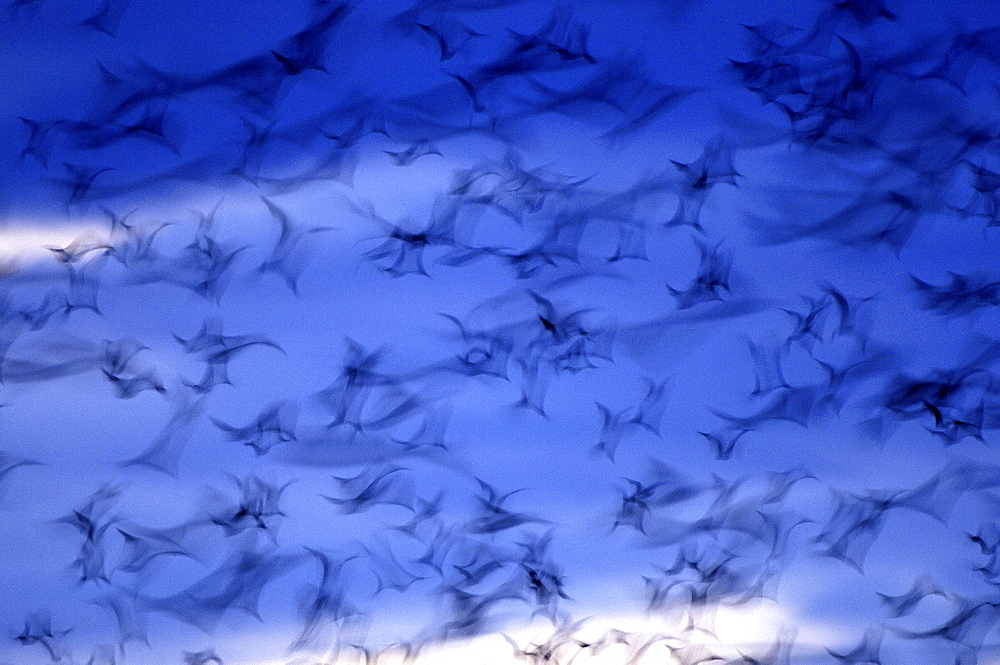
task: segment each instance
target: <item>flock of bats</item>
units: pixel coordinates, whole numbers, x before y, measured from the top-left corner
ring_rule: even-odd
[[[494,662],[760,665],[917,663],[988,664],[1000,641],[1000,318],[1000,273],[995,267],[1000,199],[1000,27],[914,26],[902,1],[816,0],[801,24],[770,19],[718,28],[741,37],[709,65],[715,77],[695,85],[608,16],[632,13],[664,40],[699,34],[701,2],[532,5],[514,0],[422,0],[392,9],[357,0],[311,0],[293,29],[250,54],[207,57],[201,67],[156,66],[124,37],[142,0],[105,0],[85,17],[65,14],[54,0],[13,0],[3,20],[26,31],[67,30],[98,49],[89,99],[69,114],[36,107],[17,120],[20,143],[6,150],[4,238],[42,214],[86,228],[70,241],[39,245],[41,259],[12,259],[0,269],[0,472],[3,578],[46,578],[46,592],[15,585],[0,605],[4,638],[0,658],[19,663],[252,663],[220,635],[270,635],[282,664],[436,662],[445,647],[503,634]],[[752,643],[726,643],[716,613],[785,603],[803,583],[803,568],[864,590],[869,614],[844,613],[849,645],[805,640],[809,610]],[[606,547],[623,553],[602,563],[641,613],[673,623],[671,630],[589,629],[586,586],[572,552]],[[372,185],[381,170],[425,197],[403,216],[391,209],[406,187]],[[583,146],[611,160],[592,168],[562,163]],[[350,70],[352,49],[383,66]],[[83,434],[62,434],[50,421],[77,423]],[[544,147],[549,131],[570,147]],[[384,42],[366,45],[373,21]]]

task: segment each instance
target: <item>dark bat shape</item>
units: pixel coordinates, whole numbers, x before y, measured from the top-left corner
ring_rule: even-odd
[[[135,526],[115,527],[124,540],[119,559],[114,571],[125,573],[137,573],[142,571],[155,560],[163,556],[180,556],[193,558],[193,554],[179,542],[187,530],[186,526],[172,529],[158,530]]]
[[[114,374],[106,369],[101,368],[104,374],[116,389],[117,396],[121,399],[130,399],[147,390],[153,390],[161,394],[166,394],[166,389],[162,382],[155,372],[148,371],[128,377]]]
[[[593,447],[593,451],[606,456],[610,461],[614,462],[615,454],[622,438],[629,429],[634,429],[635,424],[635,418],[625,418],[633,409],[625,409],[614,413],[605,406],[599,403],[595,403],[602,417],[602,424],[600,438],[597,444]]]
[[[53,662],[58,662],[62,661],[62,655],[57,648],[57,640],[69,633],[73,629],[57,630],[52,629],[52,620],[49,612],[33,612],[25,620],[24,629],[14,638],[23,645],[28,646],[37,644],[43,647]]]
[[[317,638],[321,630],[328,624],[333,625],[359,613],[346,598],[345,582],[343,569],[345,565],[359,556],[358,554],[335,558],[332,553],[305,547],[309,554],[319,563],[321,570],[320,580],[316,584],[306,583],[299,590],[299,615],[303,624],[301,632],[290,647],[291,652],[310,646]]]
[[[455,357],[455,362],[447,361],[439,365],[441,369],[453,371],[471,376],[479,376],[484,375],[507,379],[511,356],[514,350],[512,342],[494,333],[488,332],[474,332],[466,328],[460,319],[451,315],[442,313],[441,315],[457,326],[466,350]]]
[[[925,308],[946,316],[967,315],[980,309],[994,307],[1000,303],[1000,281],[988,281],[982,276],[968,276],[950,272],[950,282],[944,286],[936,286],[911,275],[914,285],[921,294]]]
[[[118,587],[113,586],[103,595],[96,597],[92,602],[100,607],[106,608],[114,614],[119,637],[118,643],[120,652],[124,654],[124,648],[127,643],[134,641],[149,646],[147,618],[144,612],[139,607],[136,594],[130,592]]]
[[[47,121],[37,121],[22,117],[18,117],[29,130],[29,137],[26,145],[20,153],[20,157],[22,161],[29,155],[34,155],[46,169],[51,155],[55,147],[50,135],[53,130],[70,121],[62,119]]]
[[[656,492],[663,483],[659,482],[649,485],[644,485],[638,481],[626,478],[625,480],[633,487],[631,492],[622,492],[622,504],[611,530],[615,530],[620,526],[630,526],[646,536],[644,522],[650,510],[649,503],[654,497]]]
[[[981,648],[987,634],[994,630],[1000,618],[1000,602],[977,602],[960,597],[956,611],[952,617],[939,626],[931,629],[920,631],[892,628],[894,632],[905,638],[912,639],[933,639],[938,638],[974,649]]]
[[[425,140],[421,140],[414,143],[403,151],[382,151],[386,154],[391,157],[396,166],[408,166],[418,159],[430,155],[441,155],[440,151]]]
[[[933,595],[948,597],[943,589],[939,586],[927,575],[922,575],[916,579],[909,589],[902,594],[894,596],[881,593],[877,594],[883,604],[889,611],[892,617],[897,618],[909,615],[924,598]]]
[[[694,238],[700,254],[698,271],[692,283],[685,290],[678,290],[667,284],[667,289],[677,300],[677,309],[683,310],[700,303],[723,300],[723,294],[731,294],[729,283],[732,263],[732,254],[721,249],[722,242],[717,243],[714,247],[710,247],[698,238]]]
[[[480,514],[465,526],[470,533],[495,533],[513,528],[528,523],[535,523],[548,524],[548,521],[526,513],[519,513],[511,512],[502,505],[510,496],[523,490],[515,490],[506,494],[500,495],[493,486],[476,477],[482,493],[477,497],[481,505]]]
[[[443,15],[430,24],[417,23],[416,27],[433,39],[439,49],[439,61],[451,60],[468,41],[485,35],[470,28],[456,19]]]
[[[126,372],[134,357],[142,351],[150,349],[149,347],[132,338],[124,338],[116,341],[110,340],[104,340],[103,361],[103,367],[108,373],[119,374]]]
[[[273,541],[276,540],[276,531],[281,518],[285,515],[280,506],[282,493],[291,485],[292,480],[280,486],[266,482],[254,475],[242,480],[231,476],[239,490],[240,496],[237,503],[229,504],[209,517],[211,523],[222,527],[227,537],[233,536],[249,530],[265,531]]]
[[[96,179],[103,174],[113,170],[109,167],[89,167],[84,165],[65,163],[63,165],[69,177],[59,178],[50,178],[53,182],[63,185],[69,192],[66,202],[67,207],[81,202],[85,200]]]
[[[703,432],[699,432],[713,447],[717,460],[727,460],[731,458],[735,450],[736,444],[742,436],[753,430],[746,427],[731,427],[720,430],[713,433]]]
[[[258,600],[267,585],[296,567],[304,560],[302,554],[266,554],[249,551],[235,553],[198,581],[179,593],[165,597],[139,596],[140,606],[150,612],[167,613],[182,621],[210,633],[229,610],[238,610],[259,618]]]
[[[209,419],[221,430],[226,433],[228,439],[249,447],[259,456],[265,455],[276,445],[296,440],[294,424],[297,414],[295,406],[287,402],[280,402],[271,405],[259,414],[254,421],[243,427],[235,427],[227,424],[220,420],[210,416]],[[284,423],[282,417],[284,411]]]
[[[224,661],[218,656],[214,649],[207,649],[196,652],[189,652],[185,651],[183,654],[184,665],[209,665],[209,663],[213,663],[217,665],[224,665]]]
[[[97,11],[79,23],[79,25],[91,28],[107,35],[112,38],[116,37],[118,28],[132,0],[103,0]]]
[[[828,653],[836,660],[844,665],[866,665],[872,663],[881,663],[880,654],[883,632],[879,626],[875,628],[869,628],[859,644],[847,652],[839,653],[827,648]]]
[[[43,464],[38,461],[26,458],[22,458],[0,450],[0,498],[6,487],[7,479],[10,474],[17,469],[24,467],[40,465]]]
[[[281,276],[293,293],[298,294],[298,280],[304,267],[301,245],[306,237],[312,234],[336,230],[332,227],[315,227],[307,229],[300,229],[295,227],[285,211],[266,198],[262,197],[263,201],[268,208],[272,217],[279,225],[280,233],[269,256],[258,268],[258,273],[274,272]]]
[[[333,478],[340,483],[341,488],[353,494],[346,498],[340,498],[322,495],[326,499],[335,505],[340,506],[345,513],[352,514],[366,510],[379,505],[394,505],[402,507],[412,512],[415,499],[415,493],[412,477],[396,475],[407,470],[401,467],[392,466],[377,473],[365,472],[354,478]]]
[[[375,548],[362,546],[368,556],[366,561],[371,567],[372,572],[376,579],[376,586],[375,593],[378,594],[388,589],[394,590],[403,593],[412,585],[428,578],[414,573],[403,566],[389,544],[381,543]]]
[[[202,399],[192,401],[187,394],[182,394],[174,412],[163,429],[146,449],[138,455],[120,463],[120,467],[125,468],[136,466],[146,467],[176,477],[179,469],[180,459],[192,429],[203,411]]]

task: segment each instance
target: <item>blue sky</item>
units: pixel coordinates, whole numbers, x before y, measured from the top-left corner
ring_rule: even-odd
[[[0,663],[355,663],[379,651],[384,661],[507,663],[548,639],[557,662],[998,663],[1000,584],[996,226],[1000,167],[995,113],[1000,46],[996,8],[985,2],[729,2],[719,1],[547,3],[465,0],[245,3],[16,0],[0,12]]]

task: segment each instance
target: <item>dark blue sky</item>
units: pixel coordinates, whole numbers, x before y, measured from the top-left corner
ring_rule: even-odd
[[[1000,224],[1000,12],[989,2],[514,2],[482,0],[258,2],[18,0],[0,9],[0,603],[0,663],[338,663],[406,661],[507,663],[547,640],[558,663],[1000,663],[1000,500],[997,228]]]

